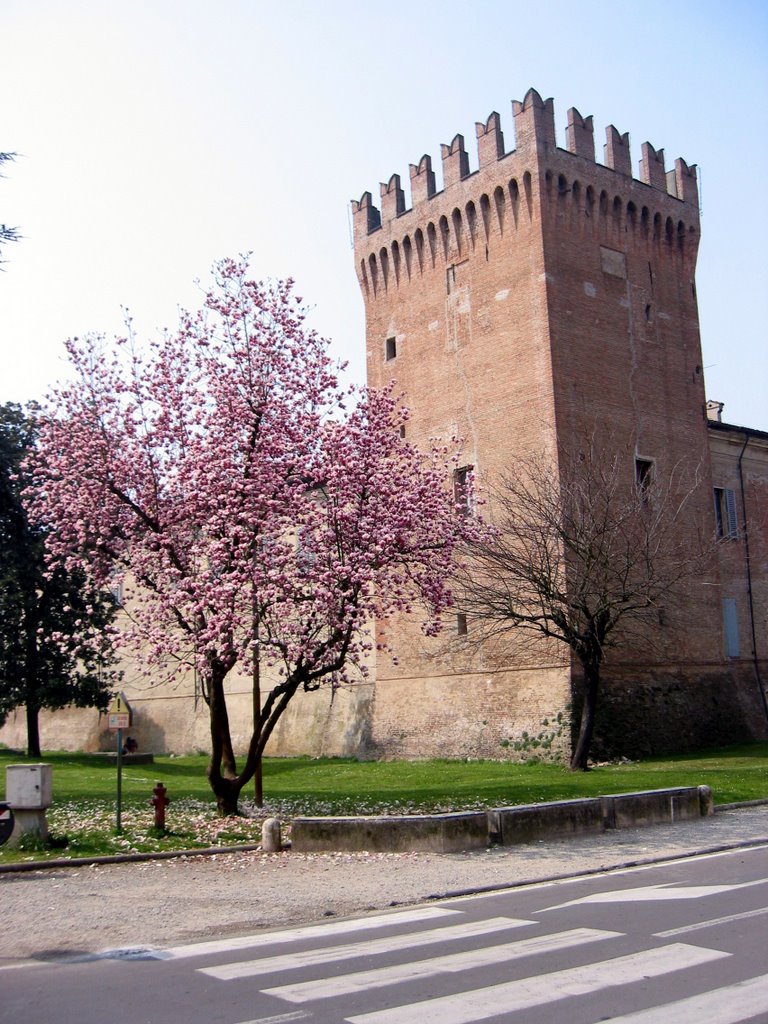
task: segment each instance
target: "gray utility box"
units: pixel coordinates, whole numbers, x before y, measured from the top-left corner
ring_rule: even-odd
[[[33,765],[22,764],[6,766],[6,800],[14,810],[19,809],[31,809],[40,810],[48,808],[52,802],[52,766],[48,764],[37,764]]]

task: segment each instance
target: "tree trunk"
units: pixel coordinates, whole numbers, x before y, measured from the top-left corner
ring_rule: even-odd
[[[600,663],[582,662],[582,666],[584,674],[584,696],[578,737],[571,757],[570,768],[575,771],[587,771],[589,754],[593,736],[600,676]]]
[[[28,757],[41,758],[39,726],[39,708],[31,703],[26,704],[27,749]]]
[[[257,644],[254,652],[253,669],[253,736],[260,737],[261,732],[261,701],[259,648]],[[263,760],[260,754],[256,763],[254,774],[254,801],[257,808],[263,808]]]
[[[211,665],[208,686],[209,698],[208,702],[211,737],[211,758],[207,773],[210,784],[216,798],[219,813],[223,816],[237,813],[237,803],[242,784],[237,775],[235,759],[232,746],[226,702],[223,685],[227,669],[217,661]]]
[[[240,793],[242,788],[238,780],[231,779],[220,777],[217,781],[215,785],[212,779],[211,783],[216,799],[217,809],[220,816],[224,817],[238,814],[238,802]]]

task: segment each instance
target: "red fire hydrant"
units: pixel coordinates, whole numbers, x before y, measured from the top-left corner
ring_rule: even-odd
[[[153,797],[151,803],[155,809],[155,819],[154,824],[157,829],[165,831],[165,810],[170,801],[166,794],[167,792],[166,788],[162,783],[158,781],[153,791]]]

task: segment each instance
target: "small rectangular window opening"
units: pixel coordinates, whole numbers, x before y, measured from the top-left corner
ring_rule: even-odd
[[[395,337],[390,337],[386,339],[385,352],[385,358],[387,362],[395,359],[397,354],[397,345]]]
[[[453,482],[454,490],[454,501],[460,514],[467,515],[471,512],[473,466],[465,466],[456,469],[454,472]]]
[[[717,538],[738,539],[738,526],[736,512],[736,502],[734,490],[730,488],[714,487],[714,501],[716,528],[716,534]]]
[[[455,290],[456,282],[456,266],[453,265],[447,268],[446,275],[447,293],[450,294]]]
[[[653,461],[648,459],[640,458],[636,458],[635,463],[635,480],[638,491],[644,500],[647,500],[653,478]]]
[[[466,636],[468,632],[467,617],[465,613],[458,613],[456,617],[457,636]]]

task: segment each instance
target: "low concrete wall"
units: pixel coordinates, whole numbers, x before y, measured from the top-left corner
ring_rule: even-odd
[[[617,829],[695,819],[702,815],[700,787],[687,787],[617,795],[603,798],[605,827]]]
[[[488,819],[486,811],[396,817],[385,816],[375,817],[293,818],[291,836],[292,848],[299,852],[311,852],[328,850],[406,852],[416,851],[450,853],[488,846]]]
[[[578,799],[541,804],[512,806],[488,812],[491,838],[502,845],[510,845],[541,839],[599,832],[604,831],[604,815],[602,798]]]
[[[294,818],[292,825],[292,848],[298,852],[336,851],[407,852],[412,851],[448,853],[481,848],[492,842],[513,845],[539,840],[586,834],[597,834],[608,830],[695,819],[714,813],[710,787],[698,786],[509,807],[480,812],[402,816],[314,818]]]

